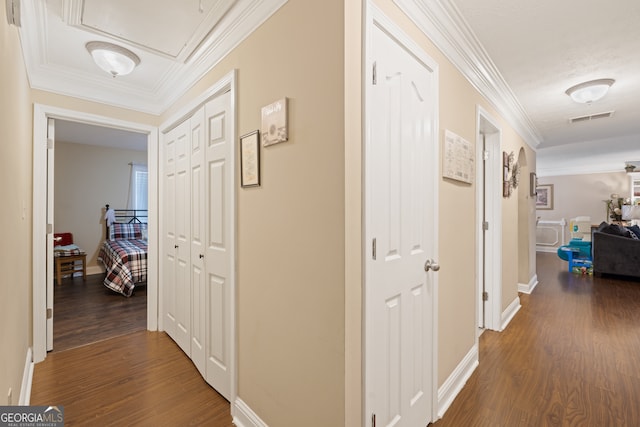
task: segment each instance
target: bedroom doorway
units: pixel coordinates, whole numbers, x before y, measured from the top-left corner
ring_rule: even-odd
[[[157,140],[158,131],[156,127],[75,111],[35,104],[34,108],[33,203],[33,357],[35,364],[45,359],[47,350],[53,348],[53,319],[55,315],[53,304],[53,257],[47,255],[52,253],[55,224],[53,216],[55,199],[54,191],[55,153],[55,122],[60,120],[144,134],[146,138],[149,194],[149,203],[148,216],[150,225],[148,235],[149,244],[148,257],[146,326],[147,330],[157,330],[158,321],[157,250],[157,185],[157,163],[158,159]],[[98,217],[95,221],[96,228],[101,229],[103,224]],[[107,202],[101,201],[97,209]]]
[[[61,283],[53,286],[54,306],[53,346],[55,351],[61,351],[137,331],[146,329],[147,286],[136,286],[131,297],[127,298],[106,288],[102,283],[105,277],[104,268],[98,257],[102,244],[107,238],[105,215],[105,205],[109,203],[112,208],[137,210],[141,221],[146,222],[148,201],[147,158],[147,134],[67,120],[55,119],[53,166],[53,233],[73,233],[73,243],[86,253],[86,277],[77,274],[63,277]]]

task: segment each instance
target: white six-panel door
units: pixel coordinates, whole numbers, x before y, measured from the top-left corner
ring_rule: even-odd
[[[233,253],[231,244],[233,237],[233,228],[230,223],[233,213],[232,198],[233,166],[230,161],[234,145],[231,136],[232,113],[231,108],[231,94],[227,92],[206,104],[205,111],[208,135],[206,147],[206,209],[207,213],[206,242],[206,273],[207,329],[206,380],[225,398],[230,399],[231,387],[231,374],[230,363],[232,290],[230,283]]]
[[[415,55],[377,24],[370,29],[371,55],[370,62],[372,69],[367,91],[366,194],[367,254],[366,269],[366,357],[366,408],[377,426],[424,426],[432,421],[434,380],[433,363],[433,306],[435,294],[434,271],[425,272],[425,262],[435,262],[435,208],[438,194],[434,191],[438,162],[432,158],[434,144],[438,144],[436,129],[437,87],[433,68]]]

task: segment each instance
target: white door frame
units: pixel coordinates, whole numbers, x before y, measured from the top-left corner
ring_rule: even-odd
[[[367,360],[373,360],[373,356],[368,353],[372,351],[367,345],[367,332],[370,328],[367,306],[367,287],[370,268],[371,250],[370,238],[368,230],[368,183],[370,179],[369,175],[366,149],[367,143],[370,139],[370,112],[372,108],[370,97],[367,93],[368,89],[367,83],[373,79],[373,66],[371,58],[373,50],[372,37],[375,26],[382,28],[410,52],[426,64],[430,64],[434,71],[436,82],[434,121],[434,128],[433,132],[437,137],[436,143],[432,147],[431,159],[439,159],[438,98],[438,66],[425,51],[375,5],[372,0],[367,0],[365,8],[365,47],[364,51],[365,61],[365,68],[363,80],[363,92],[365,97],[363,114],[365,139],[363,156],[364,174],[364,227],[362,247],[364,264],[363,309],[363,348],[362,359],[364,379],[363,384],[363,422],[365,426],[371,425],[372,403],[368,395],[368,383],[371,372]],[[431,404],[432,412],[430,421],[438,420],[438,358],[438,332],[438,275],[434,274],[432,279],[433,287],[431,306],[427,307],[431,317],[428,321],[431,326],[431,354],[424,354],[432,360],[430,364],[432,384],[426,386],[431,388]],[[438,226],[439,220],[437,203],[432,203],[432,215],[435,224],[433,232],[433,255],[437,260],[438,250]],[[434,200],[438,201],[439,179],[439,160],[435,160],[433,171],[434,175],[432,192]]]
[[[483,136],[485,141],[488,158],[484,161],[485,177],[482,173],[482,167],[477,168],[477,197],[476,223],[478,247],[477,274],[477,306],[479,311],[476,317],[478,336],[480,332],[480,317],[483,303],[482,298],[482,279],[484,273],[488,301],[484,304],[485,310],[485,328],[497,331],[502,331],[502,183],[502,163],[501,146],[502,132],[498,122],[482,106],[477,106],[477,139],[476,143],[477,159],[483,159]],[[486,209],[486,219],[489,224],[487,232],[483,234],[483,209]],[[483,187],[485,191],[483,196]]]
[[[158,129],[152,126],[120,120],[109,117],[55,107],[36,103],[34,107],[33,166],[33,233],[32,237],[33,311],[33,362],[37,363],[45,359],[47,338],[46,323],[46,289],[47,253],[46,249],[47,227],[47,126],[49,118],[114,128],[147,134],[148,179],[148,210],[149,232],[147,290],[147,330],[158,330],[158,318],[158,231],[157,210],[158,192]]]
[[[230,402],[232,417],[235,421],[237,416],[242,412],[242,404],[237,397],[237,351],[238,339],[236,326],[237,290],[236,284],[237,252],[236,244],[237,238],[237,228],[236,224],[237,210],[236,202],[237,198],[237,190],[235,169],[237,130],[237,70],[234,69],[205,91],[171,116],[171,117],[161,124],[159,128],[161,133],[165,134],[187,119],[208,101],[228,91],[232,92],[230,98],[232,116],[231,133],[231,140],[234,146],[229,161],[232,172],[233,180],[229,183],[231,187],[230,198],[233,213],[229,219],[229,224],[232,229],[232,238],[229,247],[232,254],[232,264],[229,275],[229,287],[231,294],[230,332],[231,336],[229,360],[229,369],[231,373]],[[163,330],[163,315],[159,312],[158,326],[159,330]],[[161,288],[159,302],[159,308],[164,308],[163,293]],[[160,239],[158,249],[160,254],[164,254],[163,239]],[[160,185],[157,195],[163,194],[163,180],[159,180]],[[163,211],[160,212],[158,225],[164,224]],[[160,161],[159,166],[159,176],[164,176],[163,165]]]

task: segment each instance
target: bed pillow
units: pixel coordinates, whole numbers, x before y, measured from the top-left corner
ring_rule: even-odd
[[[138,223],[113,223],[109,229],[109,240],[129,240],[134,239],[143,240],[143,230],[146,231],[147,225]]]

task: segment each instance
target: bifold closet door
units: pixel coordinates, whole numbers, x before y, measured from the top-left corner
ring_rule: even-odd
[[[232,242],[232,224],[231,219],[234,214],[232,196],[234,178],[232,164],[234,143],[231,137],[232,114],[231,109],[231,96],[228,92],[205,104],[205,113],[208,135],[205,154],[206,168],[206,250],[205,254],[207,279],[206,284],[206,328],[207,332],[206,347],[206,380],[225,398],[230,399],[231,389],[231,322],[232,288],[230,284],[233,257]]]
[[[189,159],[190,147],[190,122],[186,121],[168,133],[165,138],[164,157],[164,185],[163,256],[164,260],[163,273],[163,283],[165,315],[164,327],[167,332],[186,354],[190,356],[191,316],[190,244],[190,211],[189,207],[190,182]]]
[[[191,359],[203,377],[206,376],[206,293],[205,250],[205,229],[206,225],[205,216],[205,154],[206,132],[204,108],[200,108],[190,119],[191,145],[190,149],[191,199],[190,205],[191,209],[191,302],[192,321],[191,334]]]
[[[206,381],[227,399],[231,399],[231,343],[233,236],[233,154],[231,97],[228,92],[209,102],[189,119],[166,135],[164,146],[164,214],[163,227],[164,243],[163,287],[164,295],[165,330],[191,359]]]

